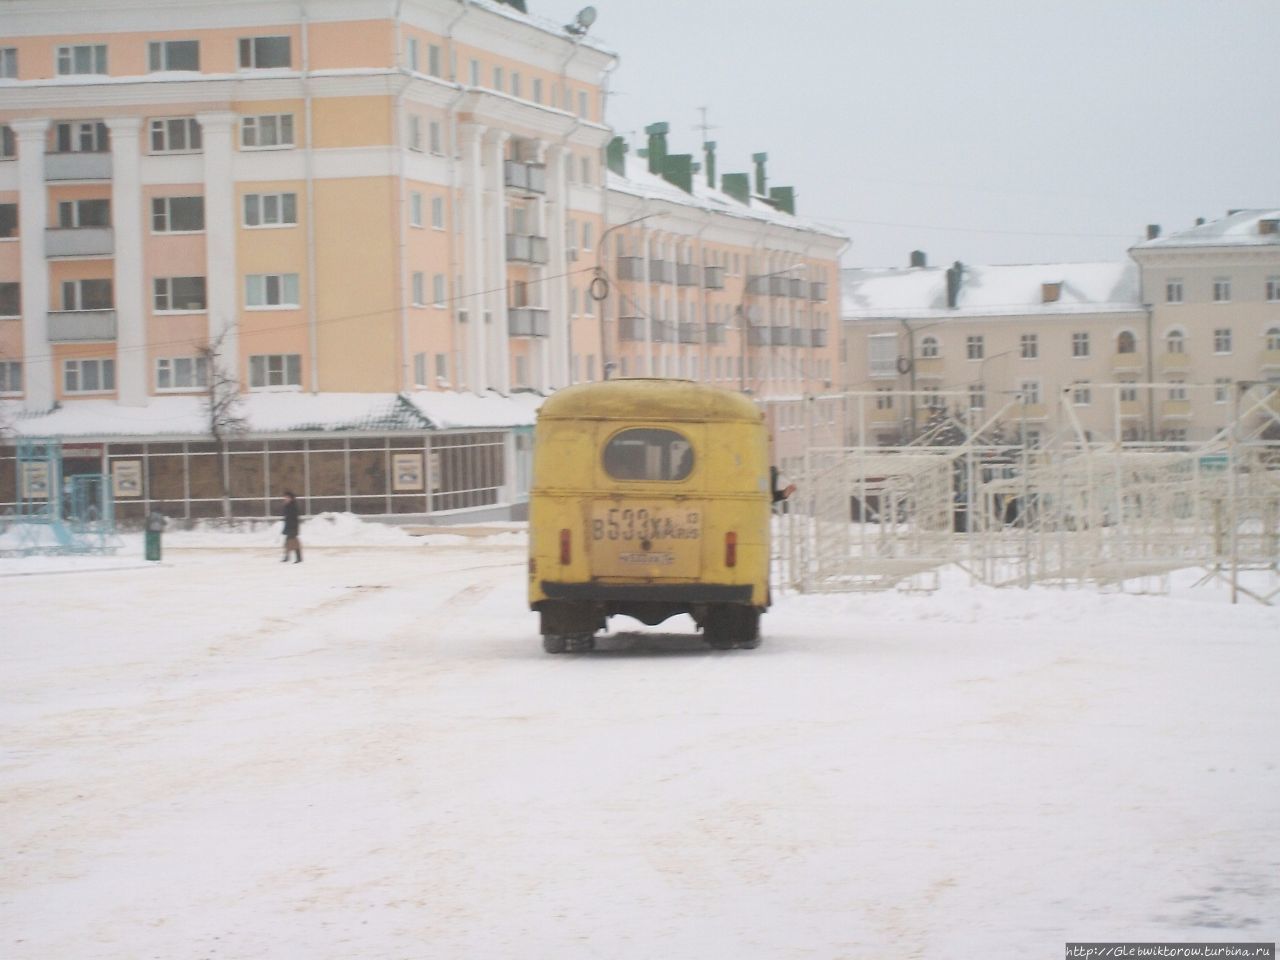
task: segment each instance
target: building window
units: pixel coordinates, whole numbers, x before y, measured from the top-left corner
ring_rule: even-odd
[[[581,174],[580,181],[585,185],[590,185],[592,182],[592,166],[590,158],[584,156],[580,158],[580,168]]]
[[[1040,404],[1040,385],[1038,381],[1023,381],[1020,385],[1020,394],[1022,403],[1025,405]]]
[[[441,308],[446,306],[446,292],[445,275],[436,273],[433,277],[433,305]]]
[[[439,383],[448,383],[448,354],[440,353],[435,354],[435,374]]]
[[[291,192],[276,194],[245,194],[244,199],[244,227],[254,227],[292,226],[297,224],[297,195]]]
[[[173,233],[198,232],[204,230],[204,207],[202,195],[189,197],[160,197],[152,199],[152,230],[156,233],[168,232]]]
[[[246,306],[250,308],[293,307],[299,306],[299,294],[298,273],[276,275],[246,275]]]
[[[470,86],[475,87],[480,87],[480,74],[481,68],[478,60],[472,59],[469,64]]]
[[[1267,277],[1265,288],[1265,297],[1268,302],[1280,302],[1280,276]]]
[[[106,199],[84,199],[71,201],[63,201],[58,204],[58,229],[70,229],[96,227],[107,227],[111,225],[110,210],[110,201]]]
[[[1266,339],[1266,350],[1271,351],[1280,351],[1280,327],[1272,327],[1267,330],[1265,335]]]
[[[428,44],[428,74],[434,77],[441,77],[441,47],[434,44]]]
[[[153,41],[148,44],[148,68],[150,72],[171,71],[199,71],[199,42],[195,40],[171,40],[169,41]]]
[[[18,394],[22,392],[22,364],[18,361],[0,361],[0,394]]]
[[[1170,354],[1183,354],[1185,351],[1185,336],[1181,331],[1173,330],[1166,334],[1165,340],[1166,346],[1166,352]]]
[[[64,281],[61,285],[63,311],[81,311],[113,309],[113,291],[111,279],[79,279],[81,280]]]
[[[431,200],[431,226],[436,229],[444,229],[444,201],[442,197],[433,197]]]
[[[1123,403],[1136,403],[1138,391],[1136,386],[1128,385],[1128,381],[1122,381],[1122,385],[1119,389],[1119,400]]]
[[[588,94],[584,91],[578,91],[578,116],[581,118],[586,118],[588,113]]]
[[[423,227],[423,195],[419,192],[414,191],[410,193],[410,225],[419,228]]]
[[[264,36],[262,37],[241,38],[239,42],[239,65],[241,69],[287,68],[291,66],[291,42],[289,36]]]
[[[520,98],[522,95],[522,79],[520,73],[513,71],[511,75],[511,93],[513,97]]]
[[[154,311],[159,312],[190,311],[204,311],[207,305],[205,277],[201,276],[187,277],[154,278]]]
[[[1219,377],[1214,380],[1214,402],[1221,404],[1227,403],[1229,399],[1229,388],[1232,382],[1230,378]]]
[[[584,222],[582,226],[582,249],[585,251],[591,251],[593,242],[593,225],[589,222]]]
[[[0,125],[0,160],[11,160],[16,159],[17,152],[16,145],[16,137],[11,127],[7,125]]]
[[[426,305],[425,292],[425,274],[421,271],[416,271],[411,274],[412,297],[412,305],[421,307]]]
[[[406,57],[408,69],[413,72],[418,72],[419,68],[420,43],[418,38],[409,36],[406,40]]]
[[[1176,381],[1170,387],[1168,393],[1168,399],[1171,401],[1185,401],[1187,398],[1187,391],[1184,383],[1180,381]]]
[[[889,410],[893,409],[893,396],[892,389],[887,387],[879,387],[876,392],[876,410]]]
[[[543,82],[541,78],[535,77],[532,81],[532,98],[535,103],[541,104],[543,100]]]
[[[110,137],[108,128],[103,121],[74,121],[60,122],[55,125],[55,153],[98,153],[110,151]]]
[[[926,408],[932,411],[940,410],[944,408],[942,397],[940,391],[936,388],[926,387],[923,391],[923,402]]]
[[[14,281],[9,282],[0,282],[0,317],[12,318],[21,317],[21,283]]]
[[[984,337],[981,335],[969,335],[966,339],[966,355],[968,360],[980,360],[984,358],[985,347],[984,346]]]
[[[180,117],[176,118],[154,119],[150,121],[150,149],[152,153],[199,152],[202,148],[201,128],[199,122],[193,117]]]
[[[209,386],[207,360],[203,357],[176,357],[172,358],[156,358],[156,391],[187,391],[205,389]]]
[[[18,52],[16,47],[0,48],[0,78],[15,79],[18,77]]]
[[[931,336],[922,339],[920,350],[920,357],[923,359],[929,359],[939,357],[939,347],[937,339]]]
[[[1230,328],[1215,328],[1213,336],[1214,350],[1215,354],[1230,354],[1232,351],[1232,333]]]
[[[56,48],[57,74],[63,76],[70,75],[107,74],[107,47],[104,43],[95,45],[82,45],[60,46]]]
[[[502,91],[504,87],[504,74],[502,66],[494,66],[492,71],[493,81],[493,89],[497,91]]]
[[[1079,406],[1086,406],[1091,404],[1091,387],[1089,381],[1076,381],[1072,386],[1072,404]]]
[[[1089,342],[1089,334],[1086,332],[1077,332],[1072,334],[1072,354],[1073,358],[1085,358],[1090,355]]]
[[[419,152],[423,151],[422,150],[421,118],[415,114],[408,114],[408,121],[407,144],[408,149]]]
[[[84,393],[107,392],[115,390],[114,359],[110,358],[82,359],[63,360],[63,385],[65,393]]]
[[[429,152],[435,155],[441,155],[443,152],[442,146],[441,127],[440,123],[436,121],[431,121],[428,125],[428,146]]]
[[[979,384],[973,384],[968,387],[969,408],[975,410],[980,410],[985,408],[985,389],[983,385]]]
[[[414,384],[418,387],[426,387],[426,353],[416,353],[414,356]]]
[[[1214,302],[1229,302],[1231,299],[1231,282],[1229,278],[1216,278],[1213,283],[1213,298]]]
[[[301,387],[301,354],[273,354],[271,355],[253,355],[249,356],[250,385],[251,389],[267,389],[275,387]]]
[[[1183,302],[1183,282],[1181,278],[1171,278],[1166,281],[1166,303],[1179,303]]]
[[[1121,331],[1117,337],[1117,354],[1132,354],[1136,352],[1136,340],[1132,332],[1126,331]]]
[[[1185,443],[1187,438],[1187,428],[1169,428],[1163,431],[1163,437],[1166,441],[1176,443]]]
[[[274,114],[270,115],[246,116],[241,120],[241,146],[245,148],[266,148],[292,146],[294,142],[294,126],[292,114]]]

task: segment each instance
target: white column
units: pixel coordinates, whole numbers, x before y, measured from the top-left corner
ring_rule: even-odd
[[[23,347],[24,410],[38,412],[50,410],[54,402],[54,368],[51,345],[48,339],[49,279],[45,247],[48,202],[44,172],[45,138],[49,120],[45,119],[18,119],[8,121],[17,138],[19,183],[19,221]]]
[[[546,286],[546,302],[549,312],[548,361],[548,384],[554,388],[561,388],[570,384],[569,359],[571,352],[567,289],[569,280],[565,275],[569,266],[566,251],[566,225],[568,212],[567,165],[567,150],[562,146],[548,146],[546,164],[546,213],[543,227],[548,238],[549,257]]]
[[[487,236],[491,239],[486,248],[488,259],[485,302],[491,321],[487,328],[487,385],[505,394],[510,390],[510,359],[507,309],[508,295],[506,288],[506,202],[504,178],[505,147],[510,135],[505,131],[490,129],[485,139]]]
[[[148,401],[147,315],[142,243],[142,224],[143,218],[140,167],[140,134],[142,117],[123,117],[105,120],[111,135],[112,170],[112,216],[114,239],[114,300],[117,328],[116,382],[118,403],[129,406],[145,406]]]
[[[485,289],[484,226],[484,190],[481,139],[485,128],[479,124],[463,123],[458,127],[462,150],[462,225],[464,245],[463,284],[461,308],[466,310],[469,318],[465,331],[466,341],[466,385],[474,394],[486,390],[485,371],[486,350],[484,318],[485,302],[481,292]]]
[[[197,114],[202,130],[204,173],[204,203],[206,246],[206,279],[208,334],[211,342],[222,338],[221,360],[226,373],[239,380],[242,368],[240,356],[238,320],[242,283],[238,277],[236,259],[236,232],[239,221],[233,178],[233,140],[237,115],[230,112]]]

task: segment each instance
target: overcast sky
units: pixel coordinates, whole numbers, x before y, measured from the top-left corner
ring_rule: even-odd
[[[930,262],[1015,263],[1119,259],[1150,222],[1175,230],[1224,215],[1229,208],[1280,207],[1280,8],[1278,0],[972,0],[592,0],[599,14],[590,34],[621,55],[607,112],[610,124],[640,146],[645,124],[665,120],[671,125],[670,152],[700,154],[699,106],[707,106],[720,172],[749,171],[751,153],[767,151],[769,184],[795,186],[799,213],[837,225],[852,238],[845,266],[904,266],[912,249],[924,249]],[[584,4],[578,0],[528,0],[529,12],[567,23]]]

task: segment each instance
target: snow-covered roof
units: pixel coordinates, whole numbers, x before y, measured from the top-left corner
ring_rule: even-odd
[[[957,317],[1045,314],[1069,314],[1136,311],[1141,309],[1138,267],[1129,260],[1086,263],[1005,265],[963,265],[956,308],[947,307],[947,267],[927,267],[842,270],[842,316],[846,318]],[[1045,284],[1061,284],[1057,301],[1043,302]]]
[[[660,200],[749,220],[753,220],[820,234],[844,241],[847,235],[834,227],[778,210],[754,194],[745,205],[723,191],[709,187],[704,176],[697,173],[693,174],[692,195],[648,170],[647,159],[627,155],[624,159],[626,175],[621,176],[612,170],[608,171],[606,184],[608,189],[640,198]]]
[[[509,396],[423,391],[410,394],[378,393],[251,393],[244,396],[238,412],[252,433],[421,431],[466,428],[487,428],[532,425],[542,397],[533,393]],[[19,436],[85,437],[150,436],[200,436],[208,433],[207,415],[202,395],[152,397],[146,406],[125,406],[108,399],[71,400],[51,412],[36,414],[17,414],[12,425]]]
[[[1131,249],[1140,250],[1180,247],[1225,246],[1280,246],[1280,232],[1262,233],[1260,225],[1262,221],[1280,221],[1280,209],[1250,209],[1232,212],[1222,219],[1211,221],[1186,230],[1138,243]]]

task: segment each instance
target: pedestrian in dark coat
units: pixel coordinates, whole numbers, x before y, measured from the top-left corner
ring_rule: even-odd
[[[302,554],[299,536],[300,516],[295,495],[287,490],[284,494],[284,501],[281,513],[283,522],[284,550],[282,562],[288,562],[290,550],[294,552],[296,558],[294,562],[298,563],[302,562]]]

